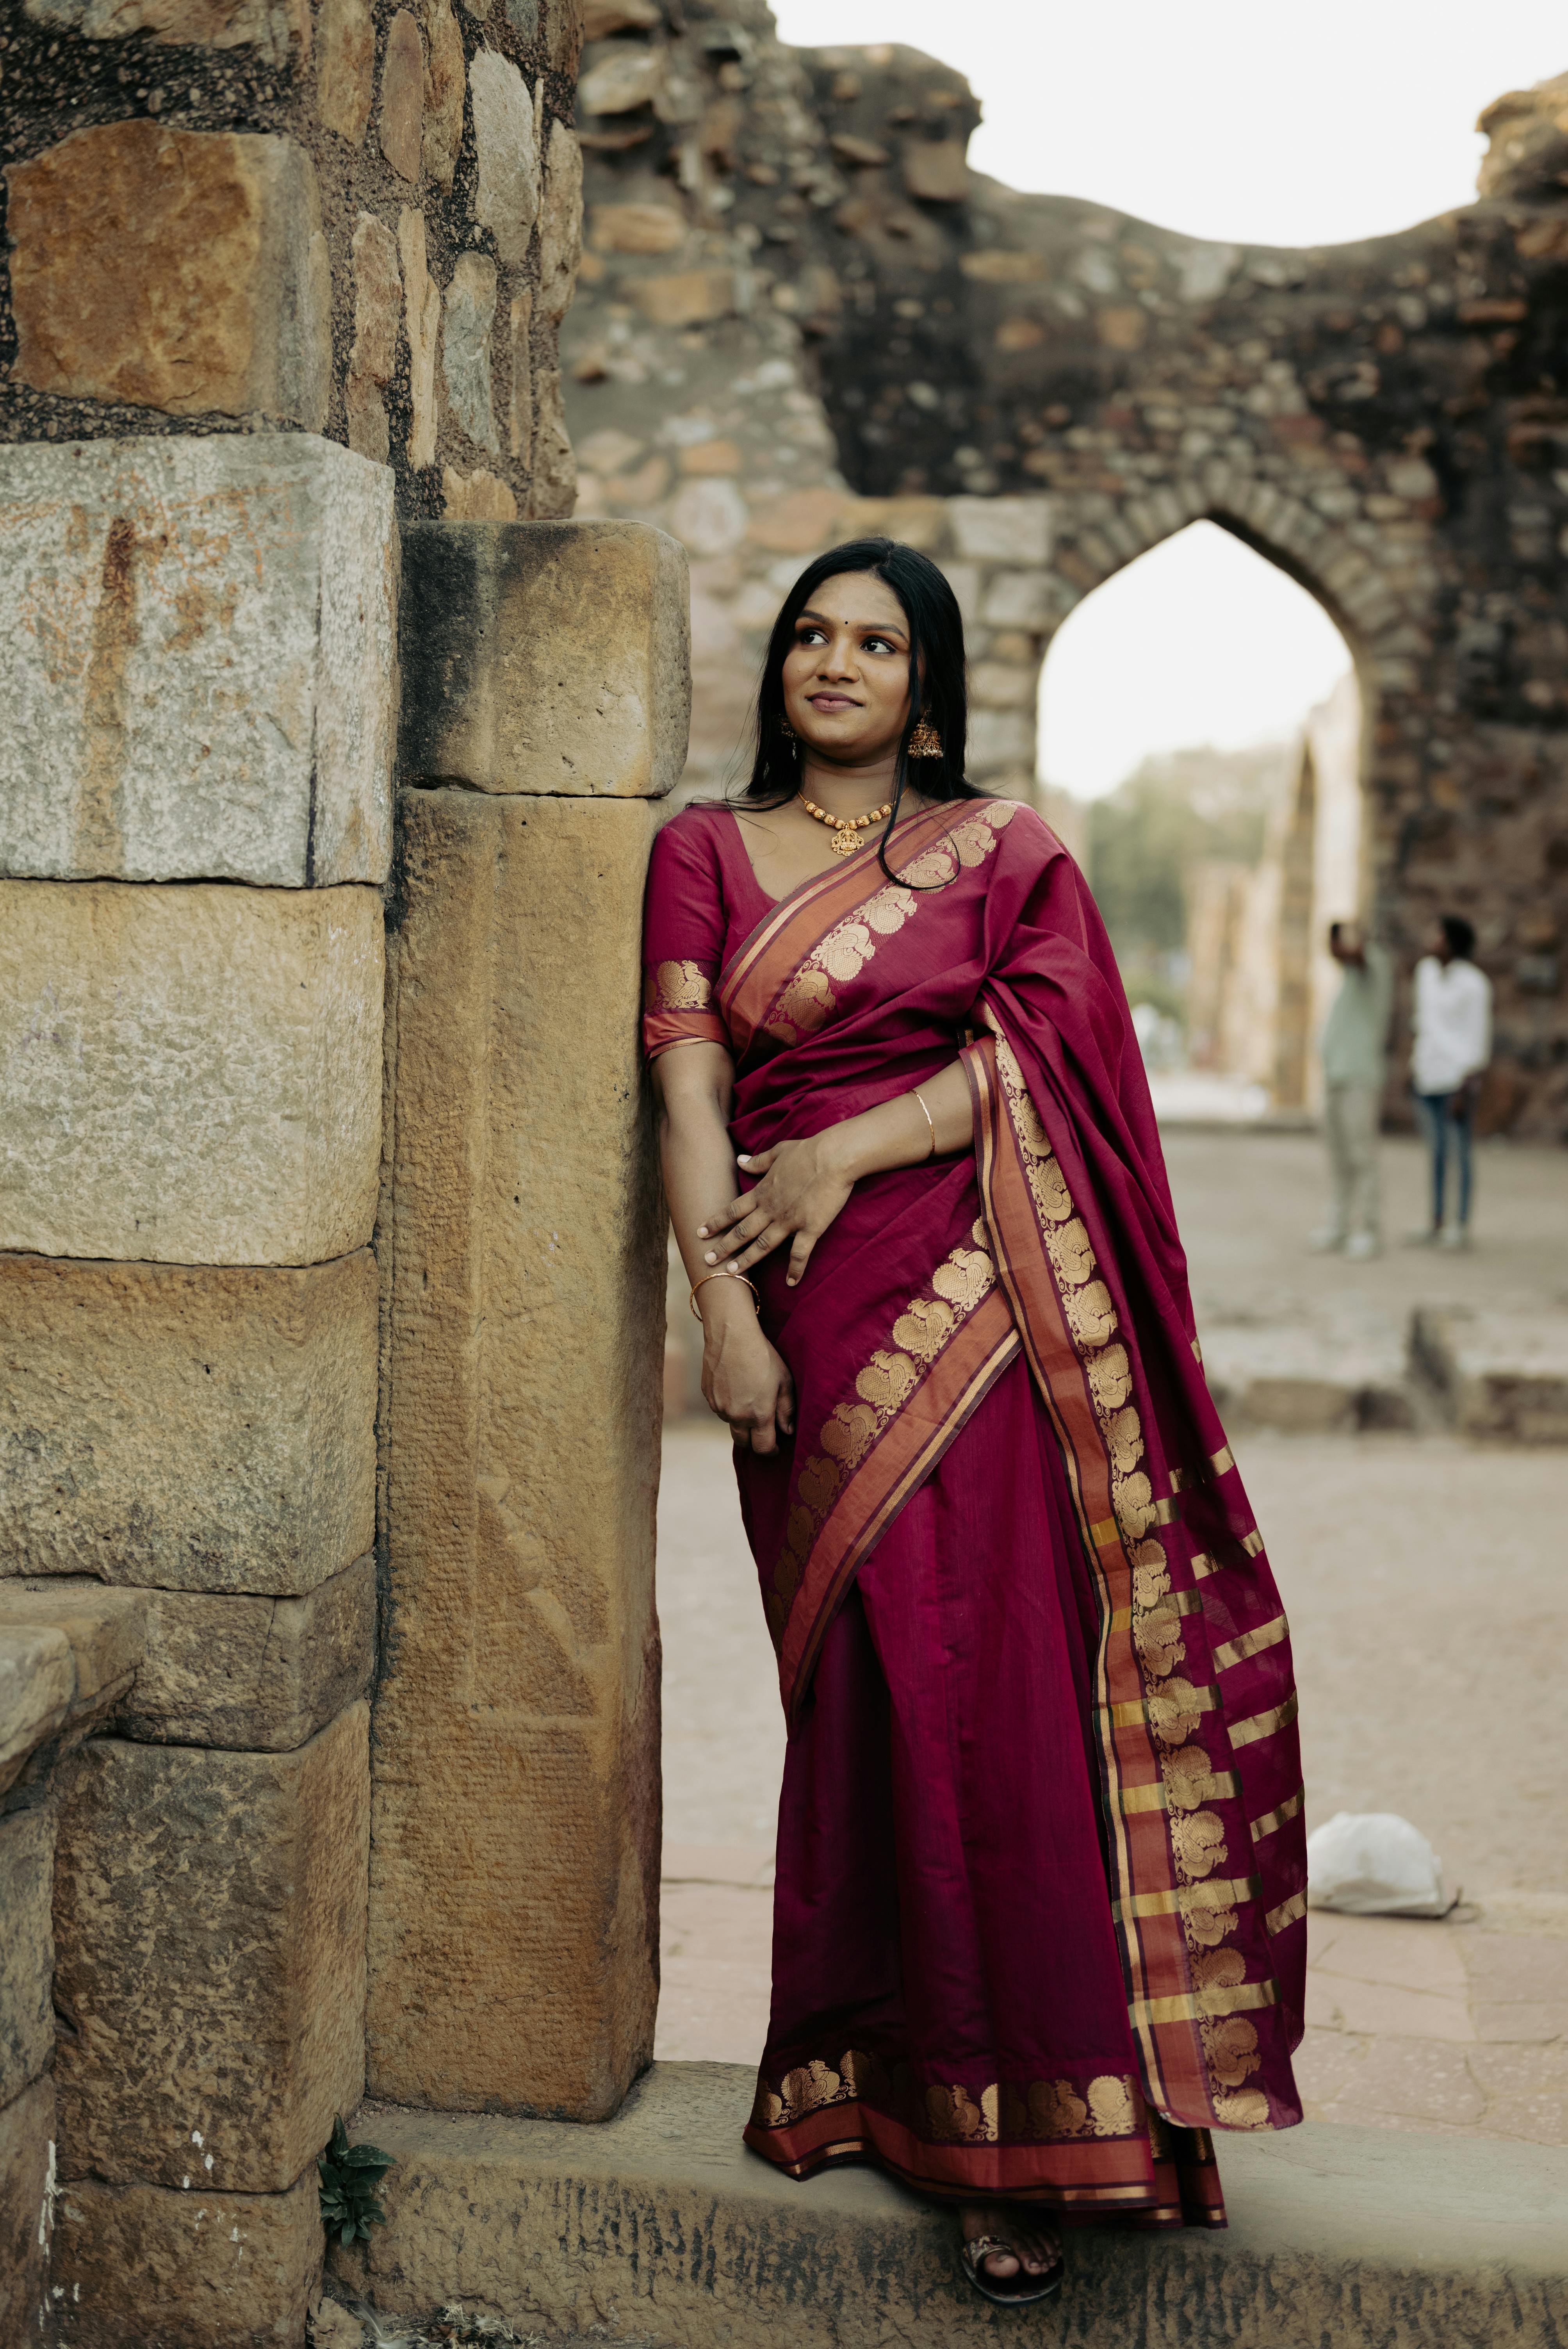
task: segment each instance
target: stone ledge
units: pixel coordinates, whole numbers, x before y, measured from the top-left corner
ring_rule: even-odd
[[[1475,1440],[1541,1444],[1568,1444],[1568,1314],[1563,1311],[1508,1312],[1448,1306],[1416,1310],[1410,1327],[1412,1369],[1434,1389],[1441,1409],[1460,1433]]]
[[[363,2106],[355,2127],[398,2157],[384,2189],[390,2223],[362,2253],[330,2255],[336,2285],[383,2313],[413,2315],[451,2298],[501,2314],[522,2330],[589,2328],[682,2349],[738,2349],[787,2333],[792,2349],[866,2349],[920,2337],[955,2345],[994,2340],[997,2318],[959,2279],[952,2218],[869,2169],[847,2169],[796,2185],[743,2150],[739,2136],[755,2082],[742,2066],[656,2064],[611,2123],[589,2127]],[[1071,2239],[1068,2291],[1054,2310],[1020,2312],[1006,2321],[1016,2337],[1109,2349],[1168,2349],[1222,2340],[1249,2349],[1424,2349],[1424,2344],[1557,2339],[1568,2314],[1559,2216],[1568,2199],[1568,2153],[1537,2147],[1309,2123],[1289,2133],[1220,2140],[1231,2224],[1225,2233],[1153,2237],[1094,2230]]]

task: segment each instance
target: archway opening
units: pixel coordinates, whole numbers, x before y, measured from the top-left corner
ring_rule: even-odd
[[[1041,675],[1038,767],[1051,819],[1085,865],[1117,951],[1160,1106],[1243,1117],[1315,1105],[1311,1041],[1333,984],[1326,925],[1360,913],[1360,704],[1350,647],[1326,608],[1275,564],[1215,523],[1200,520],[1140,557],[1086,596],[1055,634]]]

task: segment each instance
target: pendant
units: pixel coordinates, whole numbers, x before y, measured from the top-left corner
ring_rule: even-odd
[[[858,832],[849,829],[835,832],[832,843],[832,849],[835,855],[845,856],[856,853],[862,844]]]

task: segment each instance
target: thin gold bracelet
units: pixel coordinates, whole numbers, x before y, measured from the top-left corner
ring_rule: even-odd
[[[912,1094],[921,1108],[930,1129],[931,1139],[928,1158],[935,1155],[937,1144],[934,1123],[920,1092],[916,1088]]]
[[[723,1269],[705,1276],[692,1287],[688,1298],[688,1304],[694,1316],[701,1322],[703,1318],[696,1302],[696,1292],[703,1286],[715,1279],[723,1278],[738,1281],[750,1291],[759,1317],[759,1297],[755,1286],[745,1276]]]

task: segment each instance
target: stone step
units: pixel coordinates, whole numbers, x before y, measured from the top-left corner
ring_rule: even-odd
[[[999,2323],[1017,2340],[1081,2344],[1088,2349],[1176,2349],[1221,2341],[1246,2349],[1461,2349],[1561,2340],[1568,2330],[1568,2269],[1562,2217],[1568,2205],[1568,2150],[1311,2122],[1289,2132],[1220,2139],[1229,2230],[1151,2236],[1092,2229],[1069,2239],[1068,2287],[1054,2306],[1004,2314],[973,2294],[956,2268],[954,2219],[868,2168],[844,2168],[797,2185],[747,2152],[739,2141],[755,2080],[748,2068],[693,2063],[655,2064],[611,2123],[589,2126],[363,2106],[351,2130],[397,2155],[384,2190],[389,2222],[365,2249],[331,2253],[333,2292],[407,2322],[448,2301],[503,2318],[522,2333],[584,2332],[680,2349],[743,2349],[787,2339],[789,2349],[881,2349],[918,2339],[953,2349],[994,2339]]]
[[[1450,1306],[1417,1309],[1412,1319],[1410,1348],[1414,1368],[1435,1390],[1441,1408],[1459,1432],[1473,1439],[1553,1444],[1568,1444],[1568,1311],[1501,1311]]]

